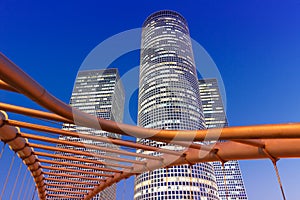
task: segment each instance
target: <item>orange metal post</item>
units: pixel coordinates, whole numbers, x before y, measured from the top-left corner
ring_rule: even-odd
[[[58,187],[56,188],[61,187],[73,189],[80,190],[90,190],[93,188],[85,187],[75,187],[74,185],[70,185],[62,184],[63,185],[55,184],[48,183],[45,185],[49,186]]]
[[[130,166],[122,165],[116,163],[102,162],[98,160],[93,160],[84,158],[80,158],[72,156],[73,157],[60,155],[54,154],[53,154],[42,152],[36,152],[35,150],[34,154],[38,156],[42,156],[46,157],[55,158],[66,160],[77,161],[84,163],[93,163],[98,165],[102,165],[114,167],[127,169],[131,169],[131,167]]]
[[[109,160],[113,160],[121,162],[125,162],[138,164],[143,165],[145,164],[145,162],[131,159],[120,158],[118,157],[106,156],[91,152],[80,151],[71,149],[67,149],[63,148],[48,146],[39,144],[29,143],[28,146],[30,147],[42,149],[54,151],[56,151],[70,153],[78,155],[83,155],[87,156],[100,158]]]
[[[72,178],[76,178],[89,181],[102,181],[105,180],[100,178],[96,178],[81,176],[73,175],[62,173],[56,173],[48,172],[44,172],[45,175],[58,176],[62,177],[61,178],[65,177]]]
[[[117,172],[117,173],[121,172],[120,170],[116,170],[111,168],[104,168],[98,167],[91,165],[76,164],[72,163],[61,162],[52,160],[42,159],[37,159],[42,163],[46,163],[60,165],[65,166],[69,166],[78,167],[84,169],[91,169],[99,171],[112,172]]]
[[[79,170],[64,168],[59,168],[50,166],[44,166],[46,165],[41,166],[42,169],[46,169],[56,171],[63,172],[61,171],[66,172],[74,172],[80,174],[86,174],[96,176],[112,177],[113,177],[113,174],[95,173],[97,172],[87,171]],[[44,173],[46,173],[45,171]]]
[[[71,194],[79,194],[84,195],[87,193],[83,192],[74,191],[72,190],[73,191],[68,190],[54,189],[52,189],[48,188],[47,191],[60,192],[68,194],[68,193]]]
[[[45,119],[50,120],[61,122],[69,123],[73,123],[72,121],[62,117],[56,114],[41,111],[23,107],[13,105],[0,102],[0,109],[8,112],[12,112],[20,114],[37,118]]]
[[[22,122],[14,120],[6,120],[6,123],[10,125],[22,127],[31,129],[44,132],[56,133],[57,134],[68,136],[79,138],[88,139],[107,143],[111,143],[117,145],[129,147],[146,150],[151,151],[156,151],[161,153],[165,153],[173,155],[177,155],[177,156],[182,154],[182,152],[176,152],[171,150],[150,146],[145,145],[129,141],[125,141],[120,139],[97,136],[92,135],[88,134],[84,134],[70,131],[64,130],[59,129],[46,126],[39,125],[30,123]],[[107,150],[110,151],[115,151],[113,150]],[[121,152],[117,152],[120,153],[121,155]],[[137,156],[137,154],[134,155]]]

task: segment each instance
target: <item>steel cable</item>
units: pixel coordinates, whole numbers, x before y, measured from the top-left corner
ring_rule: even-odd
[[[36,192],[36,187],[34,187],[33,196],[32,195],[32,200],[34,200]]]
[[[19,178],[20,172],[22,168],[23,163],[22,162],[21,160],[17,174],[17,176],[14,183],[12,191],[10,196],[10,200],[12,200],[14,195],[15,189]]]
[[[279,171],[277,165],[277,161],[272,161],[276,174],[278,183],[279,183],[280,189],[282,194],[283,200],[286,200],[286,197],[284,192],[283,187],[280,176]]]
[[[28,171],[27,169],[25,172],[25,173],[24,177],[22,181],[18,196],[17,200],[18,199],[19,200],[22,192],[23,190],[24,184],[27,177]]]
[[[25,194],[22,196],[26,199],[28,199],[24,197],[27,197],[30,184],[31,178],[30,180],[30,176],[28,180],[27,179],[27,184],[25,185],[27,185],[25,190]]]
[[[1,194],[0,199],[3,199],[4,191],[5,193],[6,186],[8,182],[11,171],[13,166],[16,155],[17,154],[14,154],[13,158],[12,158],[8,173],[7,174],[5,182],[3,186]]]
[[[0,158],[1,160],[2,156],[4,153],[5,148],[6,144],[4,143],[0,153]]]
[[[122,200],[125,200],[126,186],[126,179],[124,179],[123,189]]]

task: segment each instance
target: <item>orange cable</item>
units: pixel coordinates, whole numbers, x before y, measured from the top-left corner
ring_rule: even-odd
[[[280,176],[279,171],[277,165],[277,161],[272,161],[276,174],[278,183],[279,183],[281,192],[282,194],[283,199],[286,200],[285,194],[283,188],[283,187]]]

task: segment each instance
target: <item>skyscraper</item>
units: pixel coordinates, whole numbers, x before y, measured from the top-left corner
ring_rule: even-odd
[[[203,111],[207,128],[220,128],[227,127],[228,125],[227,119],[218,85],[217,79],[205,79],[203,80],[199,80],[199,86],[201,99],[202,103]],[[224,169],[220,162],[213,162],[218,188],[220,199],[223,200],[231,199],[238,200],[243,200],[248,199],[243,181],[241,172],[238,161],[229,161],[224,164]]]
[[[95,116],[120,122],[122,123],[124,106],[124,90],[117,69],[108,69],[104,70],[94,70],[80,71],[77,76],[74,86],[70,102],[71,106],[78,109]],[[79,178],[68,178],[73,181],[69,183],[67,182],[62,183],[55,180],[59,177],[48,175],[48,188],[56,190],[49,193],[49,199],[61,199],[70,200],[68,192],[58,191],[56,185],[68,185],[70,191],[75,191],[79,193],[75,197],[82,197],[88,191],[82,189],[78,190],[71,187],[74,186],[84,188],[91,188],[100,182],[96,180],[105,177],[90,175],[89,172],[101,173],[96,170],[97,167],[107,167],[102,165],[90,163],[85,163],[78,161],[55,159],[54,160],[59,162],[70,163],[70,166],[62,166],[58,164],[53,164],[50,166],[56,168],[56,170],[51,170],[50,172],[75,176]],[[70,156],[105,162],[109,163],[114,161],[104,159],[94,156],[96,154],[106,156],[119,156],[112,153],[99,150],[70,146],[61,144],[57,144],[57,148],[72,149],[91,153],[91,157],[68,153],[56,152],[56,154],[67,156]],[[63,129],[76,132],[107,137],[120,138],[119,134],[109,133],[104,131],[67,124],[65,123]],[[119,148],[113,144],[66,136],[60,136],[60,140],[75,141],[87,144],[91,144],[109,148]],[[105,199],[106,200],[112,200],[116,199],[116,185],[114,184],[93,198],[95,200]],[[72,166],[72,164],[87,165],[94,167],[95,169],[85,170],[85,174],[78,172],[74,172],[74,170],[82,170],[80,167]],[[96,181],[85,180],[86,178],[90,178]],[[59,179],[64,179],[63,175]],[[73,170],[71,173],[69,169]]]
[[[143,24],[140,65],[139,101],[138,118],[138,125],[149,128],[166,129],[186,130],[205,129],[204,117],[202,111],[198,82],[189,32],[186,20],[177,12],[165,10],[157,12],[149,16]],[[214,200],[218,199],[217,187],[213,167],[211,163],[201,163],[193,166],[185,165],[173,167],[166,169],[159,169],[136,176],[134,200],[164,199],[197,199]],[[145,139],[139,139],[138,142],[145,144],[180,150],[180,147],[152,141]]]

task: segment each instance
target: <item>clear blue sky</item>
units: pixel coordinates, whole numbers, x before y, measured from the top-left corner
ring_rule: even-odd
[[[147,16],[153,12],[163,9],[171,9],[179,12],[187,19],[192,38],[202,45],[212,57],[219,69],[225,85],[227,98],[227,114],[230,126],[242,125],[300,122],[299,90],[300,82],[299,76],[300,72],[300,0],[289,0],[285,1],[273,0],[248,0],[242,1],[238,0],[220,1],[212,0],[184,1],[180,0],[166,1],[159,0],[145,1],[44,1],[32,1],[0,0],[0,50],[52,93],[65,102],[69,100],[76,74],[81,64],[90,51],[100,43],[109,37],[126,30],[140,27]],[[281,199],[279,188],[276,182],[276,177],[270,161],[242,161],[241,166],[246,186],[250,200]],[[298,187],[300,160],[280,160],[279,167],[288,200],[298,200],[300,195]],[[136,51],[125,55],[115,61],[113,65],[120,68],[121,74],[139,64],[139,53]],[[0,96],[1,101],[31,107],[36,107],[26,99],[1,91]],[[133,188],[132,179],[126,182],[126,191],[124,199],[132,199],[132,192]],[[123,190],[121,183],[118,193],[118,200],[122,200]]]

